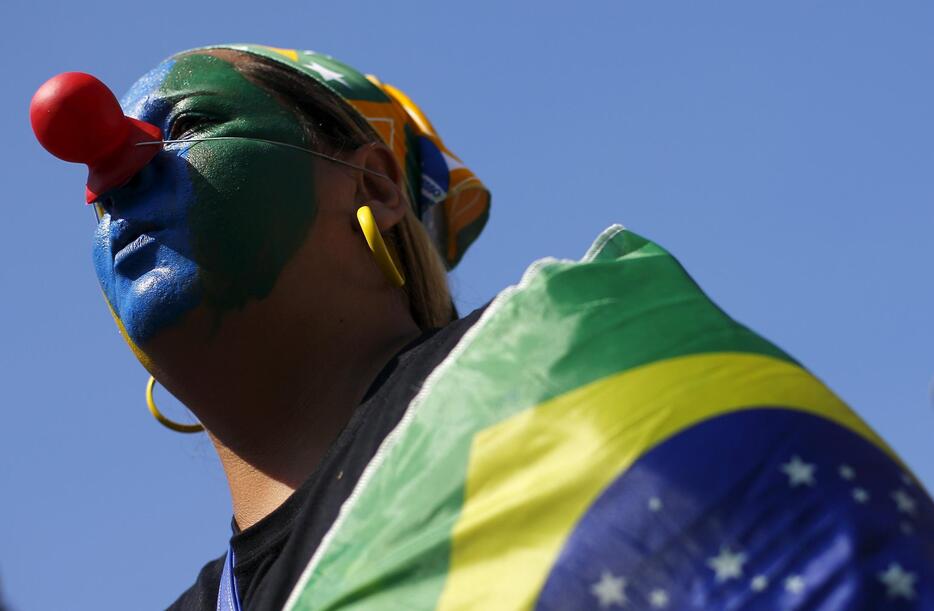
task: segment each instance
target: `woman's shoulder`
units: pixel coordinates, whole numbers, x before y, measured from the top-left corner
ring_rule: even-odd
[[[426,332],[402,350],[382,371],[346,428],[335,442],[314,474],[279,508],[258,524],[234,536],[231,542],[238,558],[250,558],[249,563],[239,563],[236,569],[239,587],[245,597],[243,604],[256,608],[278,608],[331,525],[359,478],[386,436],[398,423],[406,408],[433,370],[446,358],[483,313],[485,306],[440,328]],[[203,566],[194,584],[168,608],[172,611],[201,611],[215,608],[220,578],[226,556],[221,556]],[[256,570],[256,565],[263,565],[263,570]],[[280,542],[272,546],[270,539]]]
[[[934,530],[934,505],[872,430],[812,374],[774,344],[732,319],[702,291],[676,259],[655,243],[616,225],[603,233],[580,261],[545,259],[532,265],[518,284],[501,292],[423,383],[313,558],[306,564],[289,600],[299,608],[330,608],[348,600],[375,608],[389,599],[397,608],[585,608],[620,605],[680,607],[701,599],[716,607],[733,604],[769,605],[769,600],[810,607],[825,600],[893,602],[892,598],[914,599],[929,608],[934,557],[926,543]]]
[[[426,331],[399,352],[384,368],[374,381],[364,399],[363,406],[375,398],[398,394],[409,395],[412,388],[420,386],[436,367],[446,359],[465,335],[477,322],[487,308],[487,304],[458,319],[451,322],[443,327]],[[400,402],[394,398],[393,403],[398,405]]]
[[[179,596],[166,610],[170,611],[199,611],[215,609],[219,584],[226,554],[205,564],[199,573],[194,584]]]

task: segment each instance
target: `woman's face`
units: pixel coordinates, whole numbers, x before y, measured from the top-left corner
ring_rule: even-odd
[[[307,154],[284,147],[246,140],[225,140],[166,146],[130,183],[105,195],[97,205],[101,216],[95,235],[93,252],[95,268],[107,300],[135,344],[142,345],[195,307],[204,306],[215,312],[218,321],[223,314],[269,294],[280,271],[306,237],[316,211],[313,161]],[[134,84],[121,103],[126,114],[160,127],[166,139],[224,136],[247,136],[307,146],[305,132],[297,117],[269,93],[240,74],[227,58],[195,53],[165,61]]]

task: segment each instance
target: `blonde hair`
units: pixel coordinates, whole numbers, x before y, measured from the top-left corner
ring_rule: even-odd
[[[396,257],[407,280],[404,288],[408,296],[410,312],[419,328],[428,329],[444,326],[454,318],[455,314],[448,285],[445,267],[434,243],[410,205],[403,219],[391,231],[388,246]]]
[[[371,142],[381,142],[381,138],[365,118],[337,95],[319,83],[275,61],[256,55],[230,50],[210,50],[195,53],[213,55],[230,62],[239,72],[277,97],[286,107],[291,108],[302,123],[314,149],[336,155]],[[456,317],[447,281],[446,269],[435,244],[414,212],[409,176],[404,176],[405,185],[401,192],[407,206],[404,218],[385,234],[388,247],[407,281],[403,288],[407,296],[410,312],[417,325],[424,330],[443,326]]]

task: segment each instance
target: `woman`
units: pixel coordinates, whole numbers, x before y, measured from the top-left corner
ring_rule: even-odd
[[[443,358],[476,315],[428,335],[454,319],[442,258],[415,214],[416,204],[429,219],[432,198],[413,199],[413,187],[450,183],[449,170],[430,126],[404,97],[321,55],[256,48],[247,51],[221,48],[184,53],[163,63],[136,83],[121,104],[128,115],[159,126],[168,139],[246,136],[307,148],[341,159],[344,163],[256,140],[213,141],[166,150],[128,183],[96,200],[100,220],[95,239],[94,260],[104,293],[131,346],[154,377],[194,411],[214,442],[229,480],[238,534],[232,543],[244,605],[255,609],[280,607],[320,534],[280,555],[281,538],[298,512],[306,525],[320,531],[332,520],[359,474],[426,374]],[[464,168],[456,168],[447,208],[461,216],[460,227],[435,228],[437,237],[447,240],[447,263],[452,266],[485,222],[488,196],[482,185]],[[401,287],[381,270],[362,233],[356,211],[365,204],[371,211],[406,282]],[[178,600],[176,608],[214,607],[221,562],[208,564],[195,587]],[[376,116],[371,123],[327,86],[354,97]],[[373,126],[389,125],[389,138],[383,142]],[[282,506],[304,482],[303,494]]]
[[[701,292],[667,251],[617,226],[607,230],[580,262],[542,260],[488,306],[457,321],[443,277],[484,225],[490,198],[480,182],[446,149],[418,109],[399,91],[322,55],[233,44],[182,53],[141,78],[122,102],[127,115],[160,128],[166,148],[125,184],[96,195],[95,265],[108,302],[125,337],[148,370],[195,413],[217,448],[232,492],[234,533],[228,553],[206,566],[173,609],[386,608],[879,608],[890,603],[919,609],[934,604],[934,504],[880,439],[826,388],[784,352],[730,319]]]

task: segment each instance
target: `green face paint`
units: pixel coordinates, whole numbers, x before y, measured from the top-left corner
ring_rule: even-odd
[[[198,267],[205,303],[220,312],[241,307],[250,299],[266,297],[272,289],[279,273],[304,239],[315,216],[314,185],[311,162],[307,156],[285,148],[252,141],[229,141],[196,142],[185,152],[192,194],[188,217],[192,254]],[[268,92],[248,80],[225,60],[204,54],[179,57],[158,91],[163,99],[178,99],[167,120],[172,138],[228,136],[250,136],[308,147],[305,132],[297,117]]]
[[[133,342],[142,344],[179,320],[185,313],[203,303],[216,313],[218,323],[223,313],[269,295],[282,269],[306,237],[316,211],[313,166],[308,155],[285,147],[248,140],[220,140],[168,146],[129,183],[109,196],[96,232],[94,252],[95,267],[108,300]],[[168,139],[225,136],[246,136],[308,147],[305,130],[298,117],[269,92],[245,78],[231,63],[215,56],[193,54],[168,60],[139,80],[121,102],[126,114],[159,126]]]

